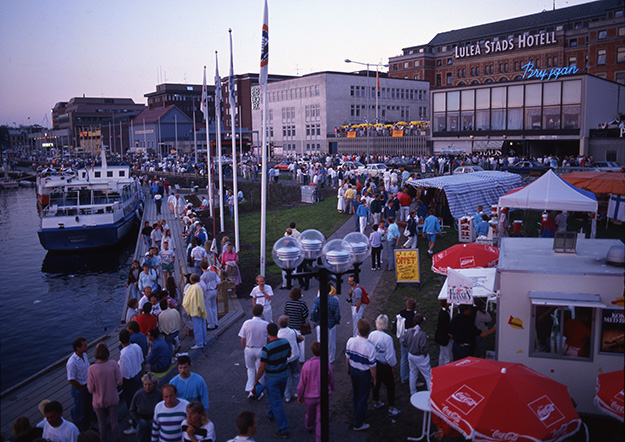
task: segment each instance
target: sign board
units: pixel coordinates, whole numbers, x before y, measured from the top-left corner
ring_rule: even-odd
[[[625,314],[624,310],[610,309],[603,309],[601,317],[602,318],[601,327],[601,347],[599,352],[624,355],[625,343],[624,327],[625,321]]]
[[[452,269],[448,269],[447,280],[447,302],[451,304],[466,304],[473,305],[473,282],[471,279]]]
[[[395,249],[395,259],[396,281],[399,283],[420,283],[419,258],[418,249],[405,249],[403,250]]]

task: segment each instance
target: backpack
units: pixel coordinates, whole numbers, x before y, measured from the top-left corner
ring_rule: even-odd
[[[357,285],[357,286],[353,287],[355,288],[353,289],[360,288],[362,292],[361,303],[364,304],[369,304],[370,302],[370,300],[366,291],[362,286]]]

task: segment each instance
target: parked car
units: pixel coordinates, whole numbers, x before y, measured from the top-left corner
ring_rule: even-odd
[[[624,172],[625,168],[612,161],[597,161],[592,163],[591,167],[597,168],[598,169],[603,172]]]
[[[402,167],[409,171],[413,170],[416,166],[411,160],[404,158],[399,157],[395,157],[387,162],[386,161],[386,166],[391,169],[398,169]]]
[[[361,172],[363,168],[364,169],[365,169],[365,165],[357,161],[346,161],[341,164],[342,168],[359,169]]]
[[[453,174],[471,173],[475,172],[484,171],[483,167],[472,165],[468,166],[461,166],[454,169]]]
[[[277,168],[281,171],[288,171],[291,163],[290,161],[283,161],[275,165],[275,168]]]
[[[523,174],[542,174],[551,168],[550,167],[531,160],[523,160],[518,162],[511,166],[503,167],[502,170],[514,173]]]
[[[375,163],[371,164],[368,164],[365,169],[365,173],[374,177],[378,176],[383,175],[387,168],[387,166],[383,163]]]

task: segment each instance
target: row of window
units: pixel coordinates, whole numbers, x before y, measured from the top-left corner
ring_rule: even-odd
[[[321,117],[320,106],[320,104],[316,104],[312,105],[306,105],[305,108],[305,120],[306,122],[315,121],[320,121]]]
[[[267,93],[268,98],[268,102],[278,102],[301,99],[302,98],[308,98],[315,97],[320,95],[319,85],[313,85],[315,86],[299,87],[285,89],[277,91],[271,91]]]
[[[294,140],[296,136],[296,126],[294,125],[285,125],[287,126],[282,126],[282,136],[283,140]]]
[[[306,140],[319,140],[321,135],[321,125],[319,124],[307,124],[306,127]]]
[[[282,113],[282,123],[291,123],[295,122],[295,107],[284,107],[281,109]]]
[[[386,99],[413,100],[427,100],[427,90],[412,89],[392,88],[381,87],[378,91],[378,97]],[[372,87],[358,86],[351,85],[350,88],[350,96],[355,97],[361,97],[366,98],[367,90],[368,89],[370,94],[369,98],[375,99],[376,95],[376,88]]]

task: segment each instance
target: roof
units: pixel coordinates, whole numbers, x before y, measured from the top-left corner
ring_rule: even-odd
[[[415,187],[427,187],[441,189],[445,191],[451,214],[456,219],[466,215],[474,215],[478,205],[488,207],[496,204],[501,196],[520,185],[521,179],[520,175],[505,172],[493,171],[485,171],[409,181],[405,182]]]
[[[596,194],[610,194],[625,195],[625,175],[621,173],[607,172],[584,171],[582,172],[575,172],[562,175],[560,177],[572,185],[582,189],[587,190]]]
[[[619,240],[613,239],[579,239],[576,244],[576,253],[565,254],[553,252],[553,238],[502,238],[498,267],[498,272],[507,271],[558,274],[591,275],[623,275],[623,267],[606,265],[606,255],[611,246],[624,244]]]
[[[501,196],[498,203],[499,207],[545,210],[580,211],[581,212],[596,212],[598,207],[597,199],[593,193],[578,188],[568,183],[551,170],[550,170],[542,176],[526,186],[513,190],[505,195]]]
[[[529,15],[471,27],[439,33],[429,42],[430,46],[435,46],[479,39],[491,36],[503,35],[535,28],[540,28],[568,22],[574,20],[581,20],[603,15],[609,10],[623,8],[625,0],[603,0],[559,9],[551,10]]]
[[[161,119],[174,108],[178,108],[174,105],[170,105],[168,106],[160,107],[156,107],[152,109],[146,109],[137,115],[134,119],[136,124],[143,124],[144,119],[146,124],[152,124],[157,123]],[[185,114],[182,114],[187,118]],[[179,109],[177,110],[182,113]]]

